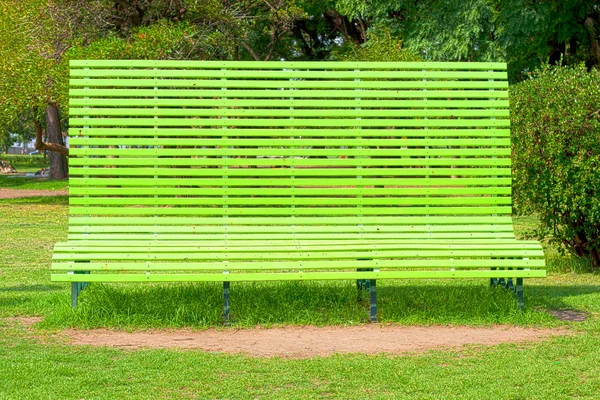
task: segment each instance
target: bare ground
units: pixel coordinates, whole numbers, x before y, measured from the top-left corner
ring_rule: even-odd
[[[292,327],[208,330],[203,331],[183,330],[170,330],[131,332],[101,329],[93,330],[68,330],[64,332],[69,343],[76,345],[106,346],[127,349],[162,348],[193,349],[216,353],[244,354],[254,357],[306,358],[350,353],[373,354],[381,353],[394,354],[421,352],[432,349],[441,349],[460,348],[467,345],[481,345],[488,346],[506,343],[538,341],[550,336],[569,335],[570,331],[553,329],[537,329],[503,326],[484,328],[458,326],[454,327],[446,326],[418,327],[393,325],[365,325],[349,327]]]
[[[63,190],[45,190],[23,189],[4,189],[0,188],[0,199],[22,198],[27,197],[50,196],[67,196],[69,191]]]

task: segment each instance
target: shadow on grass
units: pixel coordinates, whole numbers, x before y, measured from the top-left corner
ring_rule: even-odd
[[[10,198],[0,199],[0,204],[54,204],[69,205],[68,196],[34,196],[32,197]]]
[[[525,326],[557,326],[561,323],[542,309],[565,308],[569,305],[561,300],[565,296],[575,296],[599,291],[600,287],[588,286],[526,286],[525,295],[526,310],[522,313],[518,310],[514,293],[500,288],[490,288],[486,283],[469,281],[461,282],[422,283],[402,282],[378,282],[378,314],[380,322],[423,325],[436,324],[455,324],[476,325],[509,324]],[[222,326],[223,298],[222,286],[218,283],[178,284],[93,284],[81,294],[79,307],[75,310],[71,309],[68,294],[63,295],[54,312],[44,322],[45,327],[80,327],[85,328],[108,327],[134,328],[187,327],[204,328]],[[301,325],[348,325],[368,323],[368,293],[356,289],[354,282],[316,282],[232,283],[231,288],[231,310],[232,326],[239,327],[280,324]]]
[[[33,284],[31,285],[21,285],[5,287],[0,288],[0,292],[40,292],[40,291],[44,292],[51,291],[60,291],[64,289],[62,287],[56,286],[45,285],[37,284]]]

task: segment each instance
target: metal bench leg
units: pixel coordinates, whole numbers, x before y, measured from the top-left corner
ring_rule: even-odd
[[[376,295],[376,280],[375,279],[369,281],[370,304],[370,322],[375,323],[377,322],[377,316]]]
[[[225,325],[229,325],[230,303],[230,282],[226,281],[224,282],[223,282],[224,304],[223,317],[224,323]]]
[[[370,280],[366,279],[358,279],[356,280],[357,290],[362,290],[369,291],[369,284]],[[371,268],[357,268],[357,272],[370,272],[374,270]],[[360,298],[360,293],[359,295],[359,300]],[[359,259],[362,260],[364,259]]]
[[[524,311],[524,305],[523,290],[524,292],[523,285],[523,278],[516,278],[516,285],[515,289],[517,300],[518,308],[522,311]]]
[[[71,287],[71,304],[72,308],[76,308],[78,304],[78,297],[81,292],[82,291],[87,287],[89,286],[89,282],[72,282]],[[88,274],[91,272],[89,271],[74,271],[75,274]]]
[[[78,297],[79,293],[79,282],[72,282],[71,285],[71,304],[72,308],[76,308],[77,306]]]

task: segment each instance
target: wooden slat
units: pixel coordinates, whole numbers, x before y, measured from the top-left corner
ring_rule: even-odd
[[[158,271],[223,271],[223,262],[186,263],[151,262],[145,263],[112,262],[99,263],[95,262],[86,264],[62,262],[54,262],[51,269],[55,271]],[[287,270],[338,269],[371,268],[391,268],[399,266],[399,261],[389,260],[343,261],[339,260],[334,263],[327,261],[319,261],[287,262],[283,261],[271,262],[235,262],[227,266],[233,270],[239,271],[250,270]],[[517,260],[513,259],[495,260],[484,259],[478,260],[437,260],[402,260],[401,268],[447,268],[474,269],[483,267],[500,268],[539,268],[544,267],[544,260]]]
[[[238,99],[243,98],[273,98],[277,99],[302,98],[314,98],[349,99],[356,98],[356,90],[301,90],[295,89],[273,90],[243,90],[233,89],[225,92],[220,90],[170,89],[135,89],[135,97],[170,98],[198,98],[229,97]],[[426,98],[437,99],[508,99],[508,91],[504,90],[419,90],[365,90],[360,93],[362,99],[422,99]],[[130,98],[132,94],[132,89],[69,89],[69,97],[93,97]]]
[[[509,109],[492,110],[488,109],[463,110],[447,109],[409,110],[388,109],[374,110],[369,109],[365,110],[338,109],[334,110],[329,109],[321,110],[307,109],[303,110],[275,109],[270,108],[260,109],[250,109],[240,108],[228,109],[206,108],[187,108],[183,109],[165,108],[70,108],[68,113],[72,116],[133,116],[137,117],[146,116],[171,116],[192,117],[201,116],[220,117],[224,116],[241,117],[322,117],[326,118],[339,117],[362,117],[379,118],[390,117],[394,118],[405,117],[413,118],[426,117],[509,117]]]
[[[495,127],[481,128],[470,128],[462,129],[458,128],[448,129],[438,128],[425,130],[424,128],[416,129],[405,128],[399,129],[391,129],[383,128],[377,129],[361,128],[360,131],[345,128],[340,130],[332,127],[326,129],[314,128],[293,128],[279,127],[275,129],[230,127],[226,130],[215,128],[204,129],[200,128],[167,128],[163,127],[157,128],[152,127],[130,128],[86,128],[81,127],[77,128],[71,128],[69,132],[72,138],[88,136],[103,136],[136,137],[151,136],[164,137],[183,136],[204,137],[208,136],[229,137],[253,137],[257,136],[262,137],[267,136],[272,138],[296,136],[307,137],[383,137],[446,137],[451,138],[472,137],[510,137],[510,130]]]
[[[424,69],[439,70],[499,70],[504,71],[508,68],[506,63],[484,62],[375,62],[315,62],[311,61],[275,62],[237,61],[233,62],[227,61],[196,61],[152,60],[70,60],[70,66],[74,72],[78,68],[106,68],[110,69],[121,68],[172,68],[189,70],[194,68],[209,69],[292,69],[296,68],[314,70],[324,69],[329,70],[357,69],[368,70],[415,70],[420,71]]]
[[[225,275],[216,273],[212,274],[140,274],[134,275],[120,274],[116,275],[106,274],[51,274],[51,281],[74,282],[181,282],[210,281],[215,282],[228,281],[232,282],[247,281],[309,280],[331,280],[382,279],[438,279],[457,278],[461,279],[470,278],[506,278],[507,274],[513,277],[541,278],[546,276],[546,271],[530,270],[515,270],[508,273],[504,271],[396,271],[374,272],[323,272],[273,273],[229,274]]]
[[[487,109],[499,109],[508,108],[509,104],[508,100],[489,99],[481,100],[456,100],[452,101],[444,100],[429,100],[425,98],[416,100],[404,100],[400,99],[390,100],[364,100],[360,99],[344,100],[324,100],[280,99],[276,102],[269,100],[253,99],[249,100],[241,99],[216,98],[212,99],[195,99],[185,98],[171,99],[167,98],[155,99],[133,98],[112,99],[90,97],[86,98],[70,98],[69,104],[73,107],[78,106],[97,106],[118,108],[123,107],[233,107],[250,107],[280,109],[292,107],[299,108],[317,109],[328,108],[352,109],[356,107],[365,108],[396,109],[411,108],[409,109],[422,108]]]

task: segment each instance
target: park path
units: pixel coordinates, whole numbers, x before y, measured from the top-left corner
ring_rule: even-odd
[[[567,330],[558,329],[537,329],[508,326],[476,327],[456,326],[427,326],[373,325],[326,327],[294,326],[271,328],[190,330],[186,329],[131,332],[104,329],[84,330],[68,330],[63,332],[68,342],[74,345],[106,346],[127,349],[162,348],[193,349],[216,353],[243,354],[254,357],[306,358],[350,353],[371,354],[385,353],[390,354],[399,354],[421,352],[433,349],[459,349],[467,345],[478,345],[489,346],[504,343],[518,343],[535,341],[552,336],[571,334]]]

